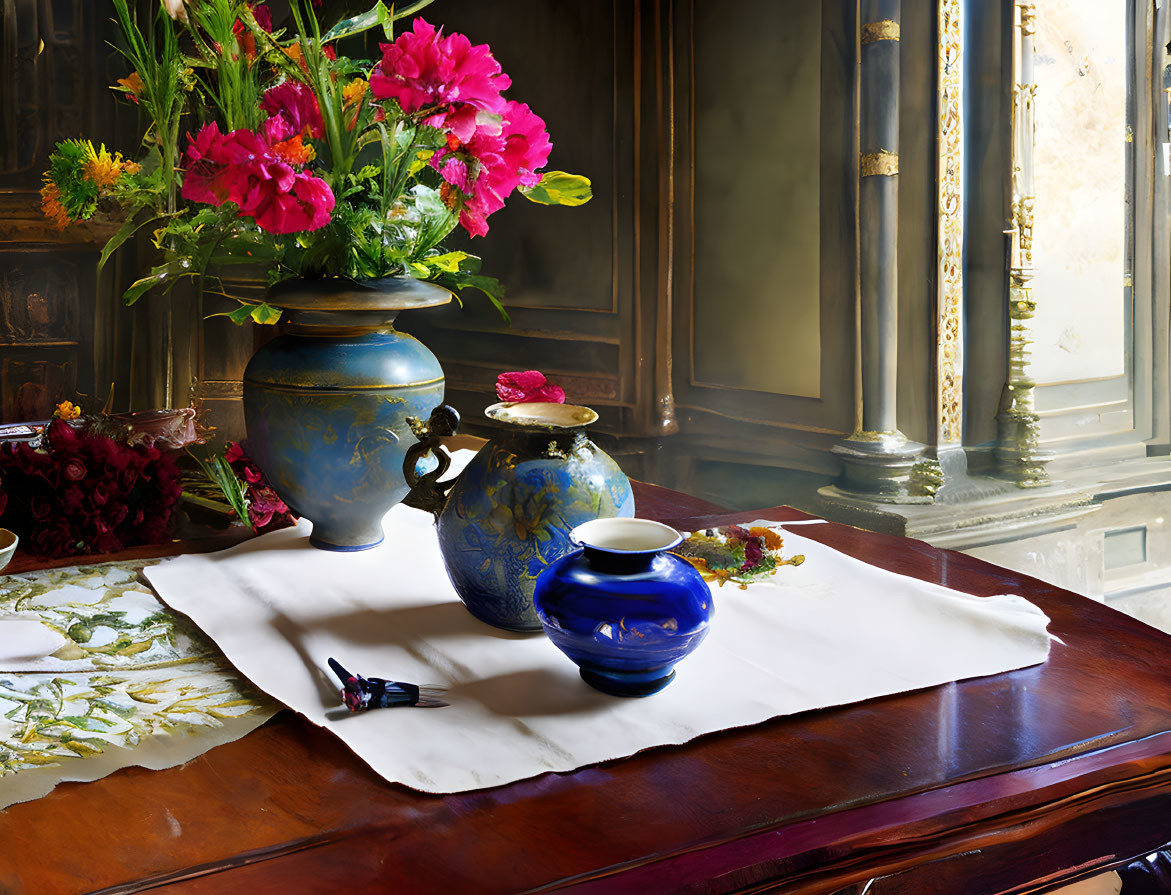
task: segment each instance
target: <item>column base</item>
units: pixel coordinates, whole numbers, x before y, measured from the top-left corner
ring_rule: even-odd
[[[937,461],[923,457],[925,446],[909,439],[896,430],[889,432],[859,432],[832,448],[831,453],[841,461],[843,469],[834,489],[843,495],[883,503],[913,504],[934,502],[934,494],[942,484],[943,476]]]

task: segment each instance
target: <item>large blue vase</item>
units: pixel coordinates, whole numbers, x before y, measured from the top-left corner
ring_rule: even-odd
[[[371,548],[383,540],[381,518],[409,491],[401,470],[407,449],[415,442],[407,418],[426,417],[444,399],[444,374],[435,356],[414,337],[395,331],[393,321],[400,310],[440,305],[450,301],[451,293],[433,283],[398,277],[360,283],[346,279],[292,280],[271,289],[266,301],[284,310],[285,333],[260,348],[245,370],[243,398],[247,431],[246,450],[284,501],[298,514],[314,523],[310,542],[322,549],[349,551]]]
[[[591,519],[634,515],[634,500],[629,481],[616,463],[587,437],[584,428],[598,418],[594,410],[576,405],[539,403],[501,404],[488,408],[485,414],[505,427],[468,463],[445,498],[436,487],[436,473],[424,477],[424,485],[406,502],[436,512],[439,543],[447,573],[457,593],[473,615],[494,626],[517,631],[540,631],[542,626],[531,601],[537,577],[550,564],[575,547],[568,537],[572,528]],[[412,478],[413,460],[408,460],[408,478]]]
[[[668,552],[682,541],[680,534],[666,525],[643,519],[606,519],[584,524],[571,534],[582,547],[552,564],[538,578],[533,601],[548,636],[579,667],[582,678],[596,689],[618,696],[645,696],[663,689],[675,676],[675,664],[698,647],[707,634],[714,607],[710,588],[697,571],[684,560]]]

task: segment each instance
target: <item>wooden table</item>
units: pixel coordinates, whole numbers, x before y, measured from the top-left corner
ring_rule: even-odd
[[[800,533],[884,568],[977,594],[1019,593],[1045,609],[1060,640],[1043,666],[768,722],[564,774],[549,774],[494,789],[448,796],[425,795],[381,780],[330,735],[286,711],[243,740],[219,747],[180,768],[156,772],[132,768],[88,784],[64,784],[40,800],[0,811],[0,893],[136,892],[157,887],[173,893],[484,893],[534,891],[665,893],[858,891],[875,877],[867,895],[1034,892],[1118,864],[1171,842],[1171,638],[1098,603],[970,557],[912,541],[829,524],[804,527]],[[635,488],[641,515],[677,522],[718,508],[653,486]],[[805,514],[780,507],[760,514],[787,521]],[[711,515],[682,527],[717,523]]]

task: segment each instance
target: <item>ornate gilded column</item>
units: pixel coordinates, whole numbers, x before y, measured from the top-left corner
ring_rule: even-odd
[[[938,148],[937,321],[936,369],[937,375],[937,443],[941,448],[960,447],[963,435],[963,227],[962,192],[963,188],[962,5],[961,0],[939,0],[938,87],[937,144]]]
[[[897,502],[930,500],[929,496],[913,493],[910,474],[924,447],[907,439],[898,429],[896,415],[898,294],[897,282],[900,52],[900,0],[862,0],[860,25],[859,196],[861,408],[855,434],[832,450],[844,466],[838,485],[842,491],[871,500]]]
[[[1045,465],[1052,456],[1039,450],[1039,418],[1034,405],[1035,382],[1031,372],[1032,319],[1035,311],[1030,285],[1033,278],[1032,241],[1035,190],[1033,168],[1035,139],[1034,106],[1036,90],[1034,65],[1035,6],[1033,0],[1019,0],[1016,5],[1013,107],[1013,197],[1008,296],[1011,325],[1007,379],[998,416],[997,462],[1000,473],[1022,488],[1047,484],[1049,480]]]

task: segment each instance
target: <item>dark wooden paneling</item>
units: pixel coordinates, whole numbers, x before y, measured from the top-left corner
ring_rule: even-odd
[[[135,149],[138,138],[127,102],[120,109],[108,87],[115,51],[105,43],[115,37],[105,4],[63,2],[59,0],[0,0],[0,237],[0,400],[6,420],[44,418],[58,401],[85,396],[104,404],[114,380],[126,380],[125,352],[132,316],[117,318],[109,313],[116,301],[116,279],[96,275],[97,251],[118,224],[100,223],[58,231],[41,215],[39,191],[52,147],[61,138],[87,136],[118,149]]]
[[[695,4],[690,81],[692,96],[693,191],[690,227],[695,250],[690,306],[693,322],[689,356],[692,383],[814,398],[821,397],[820,243],[821,54],[822,8],[814,2],[777,2],[763,5],[750,0]]]
[[[529,105],[547,124],[554,145],[547,168],[585,174],[592,180],[595,198],[582,208],[540,207],[515,194],[506,208],[490,219],[487,237],[462,240],[462,245],[485,258],[485,269],[509,284],[508,306],[565,308],[613,313],[616,309],[615,243],[618,212],[618,164],[629,166],[629,159],[618,160],[616,142],[618,123],[615,98],[621,66],[630,71],[628,2],[559,3],[546,0],[510,0],[506,15],[498,5],[469,0],[445,0],[422,13],[430,20],[441,22],[447,30],[463,32],[475,44],[487,43],[513,83],[506,96]]]
[[[857,303],[857,161],[856,106],[857,26],[853,5],[830,0],[821,3],[821,23],[816,44],[802,51],[818,54],[819,139],[802,144],[818,158],[788,159],[754,151],[736,140],[728,160],[751,182],[754,170],[792,163],[817,171],[818,213],[815,221],[796,219],[778,208],[772,216],[747,207],[743,213],[759,215],[760,225],[746,236],[754,241],[744,250],[747,256],[800,237],[805,228],[817,227],[819,252],[816,295],[794,294],[784,277],[762,277],[756,287],[763,303],[737,295],[697,294],[699,258],[712,248],[698,239],[706,185],[697,180],[695,133],[718,125],[718,118],[705,119],[690,90],[697,59],[720,48],[706,46],[700,15],[713,7],[702,0],[677,0],[675,66],[678,145],[674,280],[676,332],[674,342],[676,398],[681,412],[679,443],[673,448],[699,457],[712,456],[696,436],[722,434],[726,447],[754,443],[754,453],[778,465],[813,463],[827,473],[838,465],[828,455],[829,446],[852,431],[855,420],[855,322]],[[700,317],[689,314],[693,304],[712,304],[747,327],[768,331],[775,336],[749,360],[764,366],[775,364],[779,355],[802,352],[801,341],[811,338],[808,325],[786,326],[785,307],[797,300],[817,301],[819,324],[812,337],[819,339],[819,397],[804,397],[739,387],[733,374],[723,377],[691,367],[692,344],[704,339]],[[810,84],[788,85],[779,76],[775,85],[777,109],[741,108],[737,115],[784,115],[786,91],[809,91]],[[784,446],[794,438],[818,445],[799,459],[791,457]],[[763,29],[775,42],[775,54],[784,54],[788,45],[777,29]],[[787,0],[776,7],[782,13],[808,6]],[[755,28],[750,7],[745,6],[743,28]],[[726,103],[734,106],[741,101],[738,91],[729,90]]]

